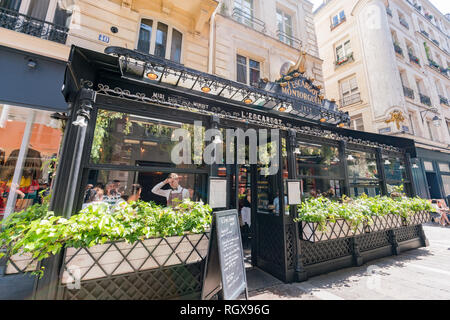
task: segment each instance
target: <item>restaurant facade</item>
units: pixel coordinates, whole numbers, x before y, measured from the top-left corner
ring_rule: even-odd
[[[175,172],[191,200],[208,202],[208,180],[220,177],[227,179],[226,209],[238,209],[241,216],[248,207],[249,217],[246,221],[250,228],[249,244],[246,251],[250,267],[256,267],[286,282],[303,281],[312,276],[345,267],[360,265],[367,261],[425,245],[427,241],[419,219],[406,225],[389,224],[354,234],[344,225],[334,226],[331,234],[316,238],[301,222],[294,222],[297,213],[294,205],[288,206],[286,181],[293,179],[302,181],[302,198],[321,196],[338,199],[343,195],[388,195],[400,185],[408,196],[415,195],[410,159],[416,151],[412,140],[350,130],[340,127],[349,120],[347,114],[336,111],[331,103],[320,96],[320,89],[303,76],[303,57],[277,82],[260,81],[260,87],[252,87],[187,68],[182,65],[150,55],[118,47],[107,48],[104,54],[73,46],[65,74],[63,92],[70,109],[64,135],[57,174],[52,190],[65,190],[53,194],[51,208],[56,214],[68,217],[82,209],[85,202],[87,186],[115,182],[128,194],[137,183],[142,187],[139,199],[165,205],[165,199],[153,191],[156,185]],[[113,271],[100,267],[102,254],[90,252],[91,266],[81,270],[77,287],[70,286],[65,275],[75,254],[69,249],[40,263],[46,270],[43,278],[35,281],[33,297],[45,299],[164,299],[184,297],[197,298],[201,288],[205,254],[204,247],[208,234],[196,240],[183,239],[174,246],[167,243],[179,261],[169,263],[170,259],[144,270],[133,267],[127,272],[116,266]],[[249,150],[245,152],[245,161],[230,163],[217,159],[217,148],[234,149],[236,158],[240,146],[225,133],[226,129],[240,129],[245,133],[264,130],[267,139],[257,138],[268,151],[269,159],[253,162]],[[181,153],[173,150],[185,138],[177,136],[179,128],[192,135],[210,129],[216,130],[214,135],[203,139],[204,144],[187,149],[191,158],[180,156],[187,161],[175,164],[171,155]],[[199,256],[191,264],[189,258],[181,259],[177,250],[185,240],[191,244],[190,249]],[[217,161],[208,164],[200,158],[213,144]],[[128,251],[119,262],[133,264]],[[105,274],[93,276],[95,267],[101,268]],[[158,261],[155,251],[148,251],[149,256]],[[253,143],[250,138],[245,143],[246,148]],[[276,169],[268,175],[267,167]],[[242,205],[240,199],[245,198],[249,201]]]

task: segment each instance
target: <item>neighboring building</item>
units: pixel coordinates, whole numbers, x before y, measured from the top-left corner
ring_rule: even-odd
[[[323,3],[316,11],[314,16],[320,55],[324,62],[323,67],[326,96],[330,98],[339,97],[338,105],[341,111],[348,111],[351,117],[351,128],[401,137],[414,138],[417,147],[418,159],[413,159],[413,169],[417,195],[429,198],[445,198],[450,195],[450,73],[448,68],[450,64],[450,43],[448,36],[450,29],[450,21],[427,0],[418,1],[392,0],[388,1],[376,0],[331,0]]]
[[[48,169],[41,170],[42,164],[51,162],[58,152],[61,139],[59,120],[50,116],[56,112],[64,113],[68,110],[60,93],[64,75],[64,67],[69,55],[71,44],[101,52],[111,45],[136,50],[180,63],[187,67],[253,86],[261,77],[274,81],[280,77],[280,70],[296,62],[302,50],[306,52],[306,76],[323,87],[321,69],[314,29],[311,3],[307,1],[215,0],[166,1],[158,0],[0,0],[0,62],[3,71],[9,70],[10,77],[2,77],[2,89],[0,95],[0,161],[7,164],[9,169],[0,174],[1,190],[0,215],[7,214],[38,201],[37,192],[51,182]],[[36,151],[36,163],[27,169],[27,159]],[[11,185],[20,185],[18,193],[8,192]],[[42,125],[45,131],[33,130],[33,125]],[[8,140],[11,135],[16,137],[15,141]],[[22,158],[15,155],[22,150]],[[60,138],[47,139],[49,135]],[[42,114],[36,110],[46,110]]]

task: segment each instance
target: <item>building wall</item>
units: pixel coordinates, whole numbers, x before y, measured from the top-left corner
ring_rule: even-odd
[[[211,0],[174,1],[116,0],[79,0],[73,2],[69,33],[65,44],[61,44],[5,29],[0,28],[0,44],[35,53],[63,60],[67,60],[71,44],[102,52],[109,46],[117,46],[133,49],[137,48],[141,18],[150,18],[164,23],[183,33],[183,41],[181,61],[185,66],[205,72],[210,72],[229,79],[236,80],[236,53],[250,56],[262,63],[261,76],[274,80],[278,78],[281,65],[287,61],[295,63],[299,56],[299,47],[292,47],[277,39],[277,30],[276,7],[293,16],[293,36],[302,42],[301,49],[308,52],[307,68],[309,77],[316,79],[318,84],[322,84],[321,60],[319,59],[312,12],[312,5],[309,1],[275,0],[266,1],[254,0],[254,17],[261,20],[265,25],[265,30],[257,30],[237,21],[233,15],[234,0],[215,1]],[[210,19],[216,7],[218,12],[215,19],[212,69],[208,70],[210,39]],[[52,12],[46,15],[52,23]],[[118,32],[113,34],[111,27],[116,27]]]
[[[421,1],[422,13],[418,12],[410,2],[401,0],[384,1],[380,0],[330,0],[315,12],[315,20],[320,58],[324,59],[323,70],[327,98],[341,96],[339,82],[350,76],[356,75],[361,101],[347,105],[339,104],[342,110],[349,111],[350,117],[362,114],[365,131],[382,132],[416,139],[416,143],[423,143],[449,151],[450,136],[446,120],[450,119],[450,107],[441,102],[439,96],[450,99],[450,72],[446,76],[429,66],[423,42],[427,42],[433,59],[446,69],[450,62],[448,37],[446,35],[450,27],[449,21],[426,0]],[[433,137],[430,138],[427,120],[431,121],[435,114],[431,112],[424,113],[429,107],[421,103],[415,79],[421,79],[421,92],[431,98],[431,105],[437,108],[437,114],[441,120],[440,127],[431,126]],[[338,67],[335,66],[336,57],[335,46],[349,38],[353,52],[354,61]],[[401,111],[406,118],[398,130],[394,122],[385,123],[390,113],[395,110]],[[346,20],[334,28],[330,28],[332,17],[341,10],[345,12]],[[421,66],[418,66],[409,59],[407,45],[413,48],[415,54],[419,59]],[[432,38],[440,42],[438,46],[419,32],[422,28],[428,30]],[[414,90],[414,99],[407,98],[403,91],[403,85]],[[402,47],[403,57],[395,53],[393,44],[394,40]],[[409,29],[400,23],[399,14],[407,21]],[[426,11],[435,17],[431,23],[424,15]],[[387,14],[386,7],[392,12],[392,16]],[[400,75],[400,71],[404,72],[403,83]],[[409,120],[409,113],[412,117],[412,126]]]

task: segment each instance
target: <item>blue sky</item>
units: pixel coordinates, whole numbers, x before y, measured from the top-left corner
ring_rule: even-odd
[[[443,13],[446,14],[446,13],[450,13],[450,0],[429,0],[433,5]],[[314,9],[318,7],[323,1],[324,0],[308,0],[311,1],[313,4],[314,2]]]

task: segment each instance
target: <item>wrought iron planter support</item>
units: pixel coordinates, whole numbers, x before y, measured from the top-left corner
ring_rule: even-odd
[[[361,265],[368,261],[390,255],[397,255],[406,250],[417,248],[423,246],[428,246],[428,241],[423,231],[422,223],[430,221],[430,214],[424,211],[413,216],[408,220],[402,219],[401,224],[395,219],[389,219],[385,221],[378,220],[374,221],[372,228],[365,228],[365,231],[357,235],[349,235],[347,227],[343,230],[334,232],[334,236],[341,233],[342,237],[323,237],[320,241],[312,242],[301,238],[299,250],[302,252],[302,261],[306,274],[306,278],[312,276],[330,272],[342,268]],[[304,232],[301,222],[299,225],[299,233],[303,236]],[[306,280],[305,277],[298,281]],[[335,224],[332,228],[336,228]]]

